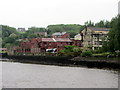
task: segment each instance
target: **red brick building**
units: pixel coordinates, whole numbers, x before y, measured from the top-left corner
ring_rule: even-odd
[[[17,53],[21,52],[26,53],[35,53],[46,52],[47,49],[56,49],[56,53],[57,52],[62,49],[65,47],[63,46],[74,45],[80,47],[81,47],[81,41],[79,40],[74,40],[67,38],[34,38],[28,41],[25,41],[21,42],[20,46],[16,48],[15,52],[19,52]]]

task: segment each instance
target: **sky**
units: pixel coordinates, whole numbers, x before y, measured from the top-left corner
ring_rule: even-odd
[[[0,12],[1,10],[0,17],[0,24],[5,25],[6,25],[17,28],[20,27],[27,28],[32,26],[39,27],[47,27],[48,25],[59,24],[79,24],[83,25],[85,22],[90,20],[94,22],[98,22],[101,20],[108,20],[110,21],[113,17],[117,16],[118,12],[118,1],[120,1],[120,0],[0,0]]]

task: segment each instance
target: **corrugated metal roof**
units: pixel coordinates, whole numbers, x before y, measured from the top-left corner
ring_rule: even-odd
[[[109,31],[111,29],[109,28],[103,28],[91,27],[87,27],[90,29],[96,31]]]

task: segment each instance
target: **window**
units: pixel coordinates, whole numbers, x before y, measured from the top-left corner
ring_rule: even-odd
[[[99,41],[99,45],[102,45],[102,41]]]
[[[61,41],[61,46],[63,46],[62,42]]]
[[[48,43],[44,42],[44,46],[47,46],[47,44]]]
[[[48,44],[51,45],[51,43]]]
[[[72,45],[72,42],[70,42],[70,45]]]
[[[92,42],[88,41],[88,45],[91,45],[91,43]]]
[[[97,45],[97,41],[96,40],[94,44]]]
[[[47,44],[45,41],[44,44]]]

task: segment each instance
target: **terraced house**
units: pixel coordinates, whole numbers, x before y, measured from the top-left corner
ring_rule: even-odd
[[[81,31],[83,32],[81,32],[83,36],[82,35],[83,39],[83,48],[89,48],[93,50],[98,49],[96,48],[102,47],[102,44],[105,39],[106,41],[107,36],[108,38],[108,33],[110,29],[111,28],[101,28],[91,27],[87,27],[83,30]]]

